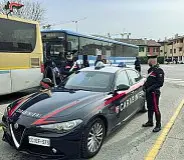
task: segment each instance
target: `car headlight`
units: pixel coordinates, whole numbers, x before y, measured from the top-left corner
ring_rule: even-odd
[[[78,119],[79,120],[67,121],[69,122],[56,123],[47,125],[43,125],[39,126],[40,128],[54,130],[61,132],[66,132],[71,130],[83,122],[82,120]]]

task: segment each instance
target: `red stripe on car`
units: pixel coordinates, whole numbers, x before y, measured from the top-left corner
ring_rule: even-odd
[[[96,107],[94,111],[93,109],[93,112],[99,110],[100,110],[111,103],[127,94],[130,93],[130,92],[135,90],[144,85],[144,81],[142,81],[130,87],[130,89],[127,89],[129,90],[119,92],[116,96],[113,97],[108,99],[102,104],[98,106],[97,105],[97,109]]]
[[[48,118],[52,117],[57,114],[61,112],[74,106],[79,103],[80,103],[80,101],[77,101],[73,102],[66,106],[56,110],[48,114],[37,120],[33,123],[31,124],[34,125],[38,125],[52,123],[57,122],[55,121],[47,121]]]
[[[13,114],[21,105],[22,104],[27,100],[27,98],[25,99],[26,98],[19,100],[15,106],[11,108],[8,112],[8,115],[9,117],[13,115]]]

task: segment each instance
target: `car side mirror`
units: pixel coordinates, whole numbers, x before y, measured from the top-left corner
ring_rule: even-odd
[[[47,78],[45,78],[40,81],[40,85],[42,89],[49,89],[55,86],[54,85],[51,80],[52,79]]]
[[[118,91],[122,91],[127,90],[131,87],[130,86],[123,84],[119,84],[121,85],[118,85],[116,91],[115,89],[116,93]]]

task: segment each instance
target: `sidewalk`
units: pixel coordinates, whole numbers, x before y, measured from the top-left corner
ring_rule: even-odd
[[[184,105],[180,112],[173,125],[169,133],[166,138],[166,139],[161,148],[157,156],[156,155],[156,160],[184,160]]]

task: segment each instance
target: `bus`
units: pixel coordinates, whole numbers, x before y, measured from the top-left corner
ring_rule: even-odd
[[[125,43],[109,39],[101,38],[89,35],[86,35],[74,32],[67,30],[44,30],[42,31],[41,31],[44,50],[44,59],[47,59],[48,53],[50,58],[54,60],[55,59],[62,57],[63,52],[64,53],[69,52],[72,50],[77,50],[76,54],[74,55],[79,61],[83,62],[87,55],[88,59],[90,65],[94,65],[97,55],[101,55],[107,60],[111,63],[116,65],[120,63],[120,62],[124,62],[127,65],[133,65],[138,54],[139,50],[138,46]],[[51,47],[46,47],[49,46]]]
[[[43,76],[41,72],[41,67],[43,60],[43,49],[42,44],[41,33],[38,22],[26,20],[9,16],[4,15],[0,15],[0,95],[3,95],[20,91],[32,88],[39,86],[41,80]]]

